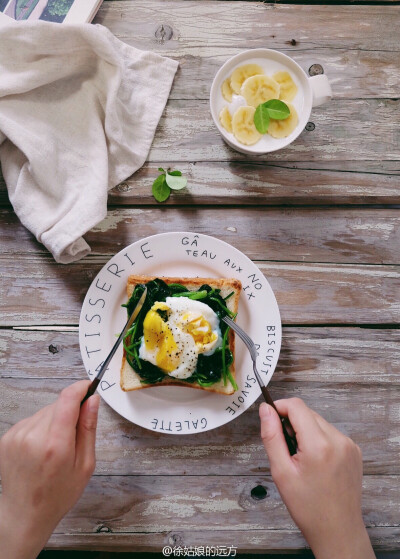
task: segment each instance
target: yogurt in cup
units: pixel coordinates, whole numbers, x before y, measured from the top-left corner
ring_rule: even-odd
[[[212,83],[210,95],[210,106],[212,117],[216,126],[226,143],[235,150],[248,155],[261,155],[284,148],[296,139],[304,129],[309,120],[312,108],[324,104],[332,98],[332,91],[327,76],[323,74],[309,77],[299,65],[291,58],[281,52],[269,49],[252,49],[241,53],[231,58],[219,69]],[[268,134],[264,134],[258,142],[250,146],[246,146],[238,141],[233,134],[228,132],[221,124],[219,115],[224,106],[230,108],[231,113],[244,102],[241,97],[233,97],[233,102],[229,103],[223,98],[221,90],[222,84],[229,77],[236,68],[248,64],[256,64],[263,68],[265,74],[272,77],[278,71],[288,71],[297,87],[297,93],[291,103],[296,109],[299,121],[296,127],[290,135],[284,138],[274,138]]]

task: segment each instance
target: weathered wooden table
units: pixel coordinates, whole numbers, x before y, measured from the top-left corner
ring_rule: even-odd
[[[376,549],[400,548],[400,210],[399,172],[400,168],[399,35],[400,7],[393,5],[301,5],[234,1],[126,0],[105,1],[95,20],[129,44],[177,58],[181,64],[146,166],[111,193],[108,218],[87,235],[93,254],[73,265],[59,266],[20,224],[9,204],[3,182],[1,186],[1,230],[0,431],[52,401],[64,386],[85,376],[78,345],[78,321],[81,304],[92,279],[107,260],[126,245],[146,235],[175,230],[192,230],[214,235],[235,246],[257,262],[275,290],[284,323],[282,355],[270,389],[275,397],[299,396],[361,445],[364,456],[364,518]],[[56,548],[160,551],[164,545],[233,545],[246,551],[301,550],[306,544],[283,505],[273,483],[259,436],[257,404],[236,420],[219,429],[194,436],[170,437],[131,425],[103,403],[99,422],[96,472],[78,506],[60,523],[48,546]],[[265,157],[249,158],[232,151],[223,143],[211,120],[208,102],[210,84],[219,66],[230,56],[252,47],[270,47],[291,55],[306,71],[325,71],[332,83],[334,98],[330,104],[313,110],[309,126],[290,147]],[[155,204],[150,187],[160,165],[180,168],[189,178],[189,188],[172,196],[166,205]],[[264,499],[253,499],[250,491],[259,484],[268,490]]]

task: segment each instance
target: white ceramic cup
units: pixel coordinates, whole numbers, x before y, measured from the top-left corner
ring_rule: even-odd
[[[239,152],[250,155],[261,155],[284,148],[296,139],[304,129],[309,120],[312,108],[323,104],[331,99],[332,93],[327,76],[323,74],[310,77],[303,70],[293,59],[282,53],[271,49],[252,49],[241,53],[231,58],[219,69],[212,83],[210,95],[210,105],[212,117],[217,128],[227,144]],[[299,119],[298,125],[292,133],[285,138],[278,139],[266,134],[255,144],[251,146],[246,146],[237,141],[233,134],[229,133],[222,126],[219,119],[220,112],[227,102],[222,96],[221,87],[225,79],[229,78],[236,67],[252,63],[257,64],[262,67],[266,75],[272,76],[276,72],[282,70],[288,71],[298,88],[297,94],[291,102],[296,109]]]

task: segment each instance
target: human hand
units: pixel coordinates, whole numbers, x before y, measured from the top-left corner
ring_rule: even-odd
[[[2,495],[0,499],[0,545],[2,559],[31,559],[37,556],[59,522],[69,509],[77,502],[92,474],[95,466],[95,443],[99,396],[95,395],[88,399],[80,409],[80,404],[87,391],[90,381],[80,381],[64,389],[55,402],[13,426],[0,441],[0,471],[2,482]]]
[[[281,415],[288,417],[295,431],[298,444],[297,454],[290,456],[284,437],[280,420],[275,410],[269,405],[262,403],[259,411],[261,422],[261,435],[270,463],[272,477],[293,519],[302,532],[317,559],[330,559],[335,556],[344,559],[376,559],[363,522],[361,509],[362,471],[362,455],[358,446],[311,409],[300,399],[294,398],[274,402]]]

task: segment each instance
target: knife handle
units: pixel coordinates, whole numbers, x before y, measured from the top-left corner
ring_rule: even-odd
[[[90,397],[94,394],[99,384],[101,379],[96,377],[91,383],[89,386],[89,387],[85,396],[81,402],[80,406],[82,407],[83,403]]]
[[[297,451],[297,442],[295,432],[288,418],[281,416],[275,405],[273,400],[266,386],[261,386],[261,390],[265,400],[269,405],[274,408],[280,418],[282,426],[283,433],[289,450],[290,455],[293,456]]]

